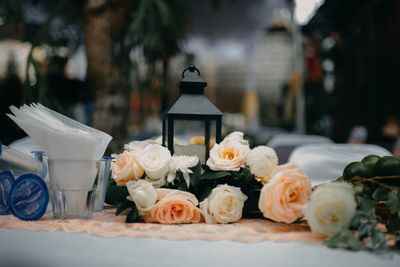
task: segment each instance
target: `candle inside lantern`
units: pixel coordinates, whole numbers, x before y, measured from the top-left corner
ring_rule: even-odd
[[[198,156],[199,159],[202,164],[205,164],[205,146],[200,144],[179,145],[178,145],[176,144],[175,143],[174,148],[175,155],[181,155],[194,156]]]

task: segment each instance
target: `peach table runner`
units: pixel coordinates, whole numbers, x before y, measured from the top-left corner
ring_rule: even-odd
[[[320,243],[327,237],[313,234],[305,222],[288,225],[274,222],[262,219],[242,219],[240,222],[231,224],[205,224],[165,225],[149,223],[136,223],[128,224],[124,223],[125,216],[114,216],[115,209],[108,209],[99,213],[94,213],[92,220],[54,220],[51,214],[47,214],[39,221],[28,222],[22,221],[12,215],[0,216],[0,228],[17,229],[23,229],[31,231],[51,232],[58,231],[63,231],[67,233],[87,233],[101,237],[109,237],[126,236],[134,238],[145,237],[155,237],[173,240],[202,239],[205,240],[229,240],[249,243],[260,242],[265,240],[280,241],[301,241],[315,243]]]

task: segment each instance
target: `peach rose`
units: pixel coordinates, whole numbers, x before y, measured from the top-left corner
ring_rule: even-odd
[[[307,202],[311,194],[311,187],[309,179],[303,171],[297,166],[293,164],[287,164],[278,166],[272,174],[269,183],[263,186],[260,195],[258,206],[266,218],[273,220],[277,222],[291,223],[303,216],[302,208]]]
[[[248,145],[245,145],[238,141],[233,139],[226,139],[219,144],[214,145],[210,152],[209,158],[206,163],[208,167],[212,170],[217,171],[239,171],[241,167],[245,165],[247,155],[250,149]]]
[[[111,163],[111,174],[112,178],[116,181],[118,185],[125,185],[129,181],[135,181],[141,178],[144,172],[143,169],[136,160],[132,152],[125,151],[124,152],[116,156],[116,160]]]
[[[157,189],[159,201],[155,205],[144,217],[145,222],[155,222],[163,224],[171,224],[194,223],[198,223],[204,218],[199,208],[197,208],[198,202],[197,198],[193,194],[186,192],[178,190],[166,189]]]

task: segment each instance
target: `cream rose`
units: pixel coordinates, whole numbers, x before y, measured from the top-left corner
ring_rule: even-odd
[[[118,185],[125,185],[129,181],[134,181],[140,179],[144,173],[143,169],[139,164],[136,159],[132,152],[125,151],[119,155],[115,155],[116,157],[115,161],[111,163],[111,175]]]
[[[248,166],[252,174],[254,174],[255,178],[259,181],[263,183],[267,183],[272,173],[276,168],[278,164],[278,158],[275,151],[271,148],[266,146],[257,146],[251,150],[248,154],[246,159],[246,163]]]
[[[300,168],[293,164],[286,164],[284,165],[278,166],[272,174],[269,183],[265,184],[261,191],[258,206],[264,217],[278,222],[291,223],[303,216],[302,207],[308,200],[311,194],[311,187],[309,179]]]
[[[130,152],[138,158],[141,154],[143,150],[147,145],[152,144],[157,144],[157,142],[153,140],[149,139],[148,140],[140,141],[132,141],[129,143],[124,145],[124,149]]]
[[[197,198],[191,193],[178,190],[166,189],[157,189],[158,197],[158,201],[150,211],[145,214],[144,218],[145,222],[157,222],[163,224],[197,223],[201,221],[203,217],[201,211],[197,208],[198,202]]]
[[[204,201],[200,203],[200,208],[205,218],[206,223],[227,223],[236,222],[240,220],[242,216],[242,211],[244,206],[244,202],[247,200],[247,196],[241,192],[240,188],[231,186],[224,184],[226,185],[219,185],[213,189],[210,195]]]
[[[248,141],[244,139],[244,134],[243,132],[235,131],[225,137],[223,142],[226,141],[231,140],[236,141],[242,144],[242,145],[249,146],[249,142]]]
[[[347,229],[356,213],[356,204],[353,190],[351,184],[334,182],[333,183],[329,183],[318,186],[316,190],[312,194],[310,201],[303,207],[304,214],[311,228],[312,232],[320,234],[333,235],[339,232],[343,229]]]
[[[169,162],[171,158],[170,151],[166,148],[160,145],[156,144],[148,144],[142,151],[139,160],[140,165],[142,166],[146,175],[146,179],[154,185],[152,186],[159,187],[165,185],[166,181],[166,176],[168,172],[169,168]]]
[[[196,156],[190,156],[180,155],[178,156],[174,155],[171,159],[169,163],[169,172],[167,177],[167,181],[172,184],[176,177],[176,173],[178,170],[182,172],[184,178],[187,186],[189,189],[190,182],[190,178],[189,174],[193,173],[192,172],[190,168],[194,167],[198,164],[199,160],[200,159]]]
[[[224,139],[224,141],[219,144],[215,144],[213,148],[211,149],[210,153],[209,158],[206,163],[208,167],[212,170],[217,171],[239,171],[241,167],[243,167],[245,163],[247,155],[250,149],[248,145],[244,145],[236,140],[230,139]]]
[[[158,196],[156,189],[153,187],[151,183],[145,180],[142,179],[134,182],[133,181],[129,181],[126,185],[127,188],[131,199],[135,204],[137,209],[138,209],[140,215],[142,215],[147,211],[148,211],[153,208],[153,207],[157,200]]]

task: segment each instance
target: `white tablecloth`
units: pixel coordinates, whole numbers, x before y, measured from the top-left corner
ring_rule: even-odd
[[[318,266],[331,267],[358,266],[362,267],[373,266],[383,267],[388,266],[400,267],[400,254],[393,254],[380,256],[364,251],[354,253],[350,251],[329,249],[321,245],[317,245],[300,242],[288,242],[284,243],[268,241],[250,244],[228,241],[208,241],[198,240],[174,241],[155,238],[131,238],[127,237],[109,238],[101,238],[87,234],[67,234],[63,232],[32,232],[24,230],[16,230],[0,229],[0,266],[9,267],[20,267],[24,266],[39,267],[89,266],[98,267],[104,266],[111,267],[127,266],[131,267],[144,266],[157,266],[161,267],[172,266],[206,267],[211,266],[239,266],[243,267],[272,266]]]

